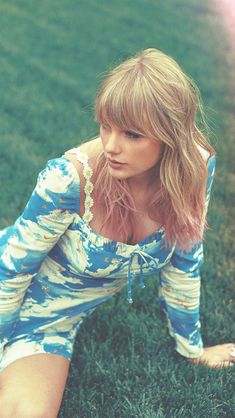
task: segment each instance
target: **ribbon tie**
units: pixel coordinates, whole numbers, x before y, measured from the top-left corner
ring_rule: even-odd
[[[131,271],[131,267],[135,256],[137,258],[140,269],[139,276],[139,284],[141,288],[145,288],[144,280],[143,279],[143,263],[146,263],[149,268],[150,266],[150,262],[154,262],[155,266],[158,267],[158,264],[155,258],[154,258],[148,254],[141,250],[136,250],[134,251],[133,251],[130,257],[128,265],[128,280],[127,287],[128,301],[129,303],[133,303],[131,287],[132,276]]]

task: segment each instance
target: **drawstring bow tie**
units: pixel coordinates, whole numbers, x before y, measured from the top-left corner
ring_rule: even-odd
[[[139,277],[139,285],[141,288],[145,288],[145,286],[143,278],[143,264],[146,263],[148,267],[151,267],[150,263],[153,262],[157,268],[158,265],[156,259],[151,256],[148,254],[140,250],[136,250],[134,251],[133,251],[130,257],[128,265],[128,276],[127,291],[128,301],[129,303],[133,303],[131,286],[131,281],[133,280],[131,272],[132,263],[133,263],[135,257],[137,257],[137,260],[140,268]]]

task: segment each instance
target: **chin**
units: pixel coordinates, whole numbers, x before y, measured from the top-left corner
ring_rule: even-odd
[[[111,177],[118,179],[126,179],[130,177],[130,176],[127,175],[127,174],[117,170],[109,169],[109,173]]]

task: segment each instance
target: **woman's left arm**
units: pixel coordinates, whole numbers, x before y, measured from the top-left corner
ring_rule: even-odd
[[[167,316],[170,335],[175,338],[176,344],[176,351],[182,355],[189,358],[196,358],[202,356],[204,352],[203,347],[200,330],[200,315],[199,311],[200,299],[200,268],[204,260],[203,253],[203,245],[201,241],[195,244],[190,252],[174,251],[170,260],[160,271],[160,288],[159,293],[161,306]],[[208,161],[208,174],[206,200],[206,211],[207,211],[215,169],[215,156],[211,156]]]
[[[203,245],[198,243],[190,253],[186,253],[182,256],[178,252],[174,251],[171,261],[164,267],[160,273],[160,288],[159,293],[161,305],[167,316],[170,335],[175,338],[176,344],[176,351],[187,358],[192,362],[196,364],[201,363],[212,368],[233,366],[235,362],[235,343],[218,344],[214,346],[203,348],[203,345],[200,330],[201,325],[200,320],[199,308],[200,298],[200,275],[199,268],[203,262]]]
[[[203,262],[203,245],[201,243],[194,245],[191,252],[180,253],[175,250],[170,260],[167,264],[160,272],[160,283],[159,294],[161,306],[167,317],[170,335],[175,338],[176,344],[176,351],[186,357],[193,358],[198,357],[203,354],[203,345],[200,330],[200,315],[199,311],[200,299],[200,273],[199,269]]]

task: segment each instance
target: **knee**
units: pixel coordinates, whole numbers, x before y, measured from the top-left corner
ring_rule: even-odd
[[[14,418],[16,417],[23,418],[56,418],[56,417],[49,415],[48,412],[45,407],[38,405],[27,404],[23,401],[17,405],[15,411]]]
[[[16,400],[10,399],[2,394],[0,397],[0,417],[3,418],[56,418],[55,416],[49,415],[48,410],[42,406],[28,402],[25,400]]]

